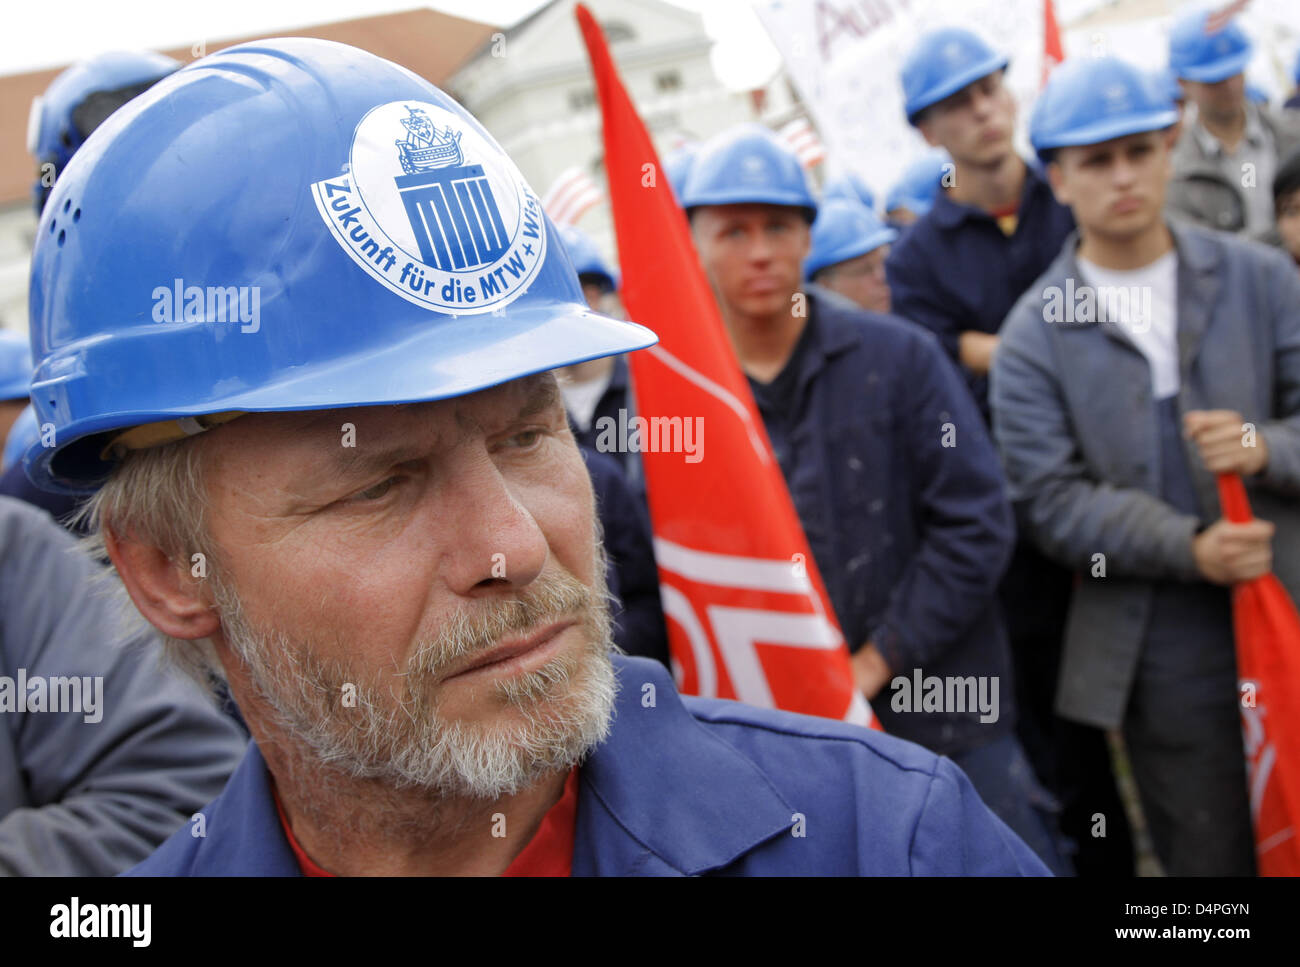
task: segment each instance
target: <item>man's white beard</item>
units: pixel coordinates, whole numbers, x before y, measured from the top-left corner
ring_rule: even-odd
[[[218,580],[213,582],[225,636],[233,651],[245,661],[258,700],[269,711],[284,738],[295,744],[303,755],[351,778],[375,779],[394,788],[418,787],[446,796],[493,799],[519,792],[550,773],[571,768],[608,735],[617,685],[610,658],[611,623],[601,559],[595,591],[564,571],[541,577],[510,601],[493,603],[488,610],[463,611],[442,625],[435,637],[419,642],[396,684],[381,684],[381,676],[339,660],[321,658],[309,645],[278,630],[260,632],[248,624],[237,595]],[[526,633],[565,616],[577,616],[586,643],[577,655],[562,655],[536,671],[498,682],[492,700],[510,706],[507,723],[448,721],[440,717],[432,687],[437,678],[465,658],[493,647],[503,637]],[[345,686],[355,686],[355,707],[345,706]]]

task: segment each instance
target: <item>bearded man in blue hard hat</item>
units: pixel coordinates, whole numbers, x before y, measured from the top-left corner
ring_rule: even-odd
[[[929,210],[895,243],[886,266],[895,313],[932,331],[964,369],[983,414],[989,420],[988,369],[1003,320],[1019,296],[1051,262],[1074,225],[1069,210],[1056,201],[1037,162],[1023,159],[1015,148],[1016,102],[1004,78],[1010,59],[970,29],[945,26],[922,35],[904,61],[901,76],[907,118],[930,145],[948,151],[951,167]],[[1079,845],[1079,873],[1132,874],[1131,850],[1104,734],[1055,718],[1050,703],[1073,578],[1026,541],[1019,541],[1000,589],[1021,706],[1020,735],[1037,773],[1061,802],[1064,831]],[[1114,817],[1105,839],[1091,835],[1091,816],[1098,810]]]
[[[962,378],[930,334],[898,318],[862,311],[846,300],[802,282],[816,205],[797,157],[762,126],[746,125],[721,133],[702,147],[682,193],[694,243],[847,641],[858,685],[887,730],[952,758],[968,775],[987,804],[1056,870],[1065,871],[1049,821],[1033,805],[1043,798],[1014,735],[1015,714],[1006,642],[995,594],[1014,536],[995,450]],[[920,703],[910,686],[966,678],[1000,688],[995,712]]]
[[[32,263],[33,397],[40,421],[55,424],[58,445],[27,453],[28,473],[46,485],[96,493],[88,511],[128,594],[182,662],[226,679],[255,740],[223,793],[205,809],[206,837],[179,833],[135,871],[144,874],[583,874],[1043,872],[1036,858],[984,806],[956,767],[913,745],[845,724],[677,695],[662,665],[611,654],[601,552],[589,479],[569,428],[552,369],[652,345],[648,329],[592,312],[535,194],[494,141],[452,98],[407,70],[356,49],[319,40],[277,39],[233,47],[188,65],[131,103],[70,162],[46,206]],[[796,814],[823,816],[818,836],[791,835]]]
[[[1168,188],[1168,211],[1207,227],[1261,237],[1274,226],[1274,214],[1271,187],[1280,162],[1300,148],[1300,117],[1253,102],[1247,96],[1244,71],[1253,54],[1253,44],[1235,18],[1222,23],[1212,10],[1194,10],[1175,20],[1169,42],[1169,66],[1183,88],[1191,109],[1173,153],[1174,177]]]
[[[1009,315],[995,360],[993,386],[995,429],[1022,525],[1045,552],[1079,574],[1056,698],[1061,715],[1101,728],[1122,730],[1156,853],[1168,874],[1250,874],[1254,869],[1229,586],[1274,570],[1295,596],[1300,587],[1300,334],[1300,281],[1290,260],[1280,252],[1163,217],[1177,112],[1165,89],[1146,72],[1113,58],[1068,61],[1053,75],[1034,112],[1030,135],[1060,200],[1071,205],[1080,230]],[[1222,518],[1214,476],[1223,472],[1243,475],[1259,520],[1237,525]]]

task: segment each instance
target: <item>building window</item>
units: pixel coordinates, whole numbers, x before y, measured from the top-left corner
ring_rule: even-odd
[[[679,71],[673,70],[660,73],[655,75],[655,82],[656,90],[661,93],[665,93],[675,91],[681,89],[682,85],[682,78]]]
[[[594,107],[596,103],[595,92],[593,88],[585,88],[585,89],[570,91],[568,95],[569,108],[574,111],[581,111],[590,109]]]
[[[621,21],[609,21],[602,26],[607,39],[610,44],[626,41],[635,40],[635,33],[628,23]]]

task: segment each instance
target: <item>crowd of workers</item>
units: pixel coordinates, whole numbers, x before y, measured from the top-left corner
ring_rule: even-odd
[[[1173,25],[1167,76],[1111,57],[1069,59],[1053,72],[1028,121],[1033,158],[1018,154],[1007,54],[971,30],[944,27],[920,36],[900,76],[908,120],[931,147],[878,208],[868,187],[850,175],[816,187],[794,154],[760,124],[728,129],[665,160],[669,179],[850,650],[854,677],[887,733],[676,695],[639,456],[603,445],[597,426],[637,410],[626,356],[655,337],[619,316],[619,275],[577,229],[563,230],[523,285],[501,296],[491,321],[423,303],[385,274],[379,244],[434,224],[434,153],[480,166],[477,211],[508,223],[513,166],[457,104],[408,72],[349,47],[295,39],[233,48],[186,67],[153,55],[114,55],[66,71],[38,103],[31,134],[42,220],[32,270],[32,348],[13,342],[2,493],[42,507],[90,543],[83,555],[43,511],[0,499],[3,675],[103,681],[102,720],[14,706],[0,751],[0,872],[161,873],[1034,873],[1131,876],[1135,849],[1105,733],[1120,734],[1156,855],[1171,876],[1255,872],[1229,588],[1271,570],[1300,598],[1300,115],[1250,100],[1242,75],[1252,47],[1239,26],[1188,13]],[[260,287],[262,319],[252,335],[210,319],[160,327],[140,293],[218,272]],[[915,673],[1002,683],[997,715],[970,708],[899,712],[889,683]],[[1232,472],[1245,479],[1258,520],[1223,520],[1214,480]],[[127,593],[141,615],[124,645],[102,584]],[[163,650],[216,695],[211,701],[154,662]],[[392,200],[379,198],[379,158],[397,167]]]

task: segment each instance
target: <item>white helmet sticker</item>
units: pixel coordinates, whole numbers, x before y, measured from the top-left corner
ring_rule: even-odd
[[[425,101],[394,101],[368,111],[354,133],[348,172],[311,185],[316,207],[340,245],[371,276],[408,301],[432,310],[456,314],[477,314],[502,308],[524,292],[544,260],[547,240],[541,203],[508,157],[454,112]]]

